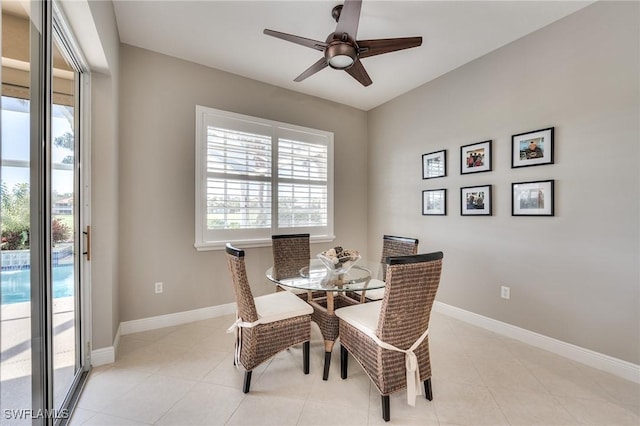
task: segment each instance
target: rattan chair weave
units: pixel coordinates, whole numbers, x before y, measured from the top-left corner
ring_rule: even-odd
[[[302,316],[244,329],[241,334],[242,338],[240,357],[240,363],[247,370],[252,370],[281,351],[285,350],[290,347],[310,340],[310,320],[309,316]]]
[[[333,312],[329,313],[327,309],[326,297],[322,297],[308,302],[314,309],[311,318],[318,326],[325,341],[331,341],[335,342],[339,334],[339,323],[338,319]],[[339,296],[334,296],[334,309],[336,309],[357,304],[358,302],[350,298]]]
[[[385,235],[383,237],[383,244],[380,261],[382,265],[382,280],[386,282],[386,272],[387,268],[386,261],[387,257],[406,256],[417,254],[419,241],[418,239],[397,236]],[[348,293],[349,297],[362,301],[370,301],[381,300],[384,289],[380,288],[368,291]],[[362,295],[364,292],[364,298]]]
[[[273,265],[273,275],[275,279],[283,279],[287,278],[298,277],[302,268],[309,265],[310,257],[310,234],[292,234],[290,235],[276,235],[272,236]]]
[[[435,260],[403,264],[389,264],[385,294],[381,306],[376,335],[381,341],[405,350],[411,347],[428,328],[431,310],[440,281],[442,266],[442,253],[434,253]],[[363,368],[383,397],[406,388],[405,355],[400,352],[384,349],[374,342],[373,339],[344,320],[339,320],[339,331],[341,346],[349,352]],[[428,337],[414,351],[417,357],[421,382],[430,379],[431,371]],[[346,378],[346,369],[343,369],[343,378]],[[426,255],[408,256],[417,257]]]
[[[300,276],[301,269],[310,265],[310,234],[284,234],[282,235],[273,235],[272,240],[273,266],[272,272],[273,276],[277,280],[296,277]],[[294,291],[290,288],[276,284],[276,291],[291,291],[303,300],[308,301],[308,292]],[[313,297],[322,297],[325,292],[317,291],[313,293]]]
[[[383,235],[383,245],[381,257],[381,262],[383,266],[383,281],[386,281],[386,260],[388,257],[405,256],[417,254],[419,240],[411,238],[387,235]]]
[[[240,346],[239,362],[249,374],[249,381],[245,378],[245,393],[249,391],[250,373],[254,368],[275,355],[279,352],[299,343],[305,343],[307,353],[305,363],[305,369],[308,374],[308,343],[310,339],[310,327],[311,315],[309,314],[263,324],[258,324],[252,327],[243,328],[239,334],[241,341],[235,344]],[[231,273],[237,304],[237,317],[246,323],[253,323],[259,319],[254,300],[247,277],[244,256],[230,254],[228,249],[226,257],[228,267]]]

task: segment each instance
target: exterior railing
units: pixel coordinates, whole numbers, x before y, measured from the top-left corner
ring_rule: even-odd
[[[1,250],[1,256],[0,263],[2,271],[6,271],[30,269],[30,263],[31,257],[30,250]],[[73,244],[61,244],[53,248],[52,257],[52,262],[54,267],[65,263],[68,258],[73,256]]]

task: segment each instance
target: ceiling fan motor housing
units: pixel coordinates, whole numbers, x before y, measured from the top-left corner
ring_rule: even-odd
[[[342,70],[350,68],[356,62],[358,51],[352,39],[348,38],[344,41],[337,37],[335,33],[330,35],[327,39],[328,44],[324,52],[325,59],[331,68]]]

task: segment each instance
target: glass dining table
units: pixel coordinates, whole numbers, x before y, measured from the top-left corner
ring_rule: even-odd
[[[311,319],[319,326],[324,340],[325,355],[323,379],[327,381],[330,367],[332,349],[338,336],[338,319],[334,311],[339,308],[365,302],[367,290],[385,287],[382,278],[382,271],[383,265],[378,261],[360,261],[347,272],[342,274],[337,274],[330,270],[318,259],[311,259],[308,266],[303,267],[299,272],[299,276],[276,279],[271,268],[266,271],[266,276],[270,281],[298,292],[307,291],[307,302],[315,309]]]

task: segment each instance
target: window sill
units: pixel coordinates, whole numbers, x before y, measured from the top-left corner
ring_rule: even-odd
[[[247,248],[270,247],[272,244],[270,239],[262,239],[258,240],[230,241],[236,247],[244,249]],[[227,242],[198,242],[194,244],[194,248],[198,251],[224,250]],[[323,243],[335,241],[335,236],[310,236],[310,243]]]

